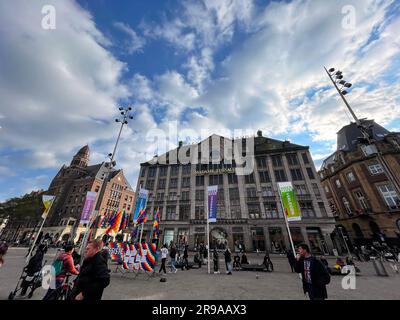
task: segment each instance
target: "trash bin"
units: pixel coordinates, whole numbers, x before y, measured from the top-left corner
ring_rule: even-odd
[[[372,259],[372,262],[375,270],[378,276],[389,276],[381,260]]]

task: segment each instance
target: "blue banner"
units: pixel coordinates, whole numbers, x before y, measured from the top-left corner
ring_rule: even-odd
[[[217,212],[217,200],[218,186],[209,186],[208,189],[208,221],[211,222],[216,222]]]
[[[140,189],[139,194],[139,195],[134,213],[132,222],[136,221],[139,215],[140,211],[145,210],[147,202],[148,194],[148,190],[144,189]]]

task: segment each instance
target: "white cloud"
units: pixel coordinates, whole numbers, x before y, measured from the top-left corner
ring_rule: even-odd
[[[145,46],[146,42],[144,38],[139,36],[130,26],[121,22],[114,22],[114,27],[120,30],[129,36],[129,40],[125,42],[125,46],[128,53],[132,54],[136,52],[142,52],[143,47]]]

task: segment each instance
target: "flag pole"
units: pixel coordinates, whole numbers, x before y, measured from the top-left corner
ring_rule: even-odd
[[[31,256],[32,252],[34,248],[39,235],[47,218],[48,214],[49,213],[52,206],[55,200],[55,198],[54,198],[49,207],[48,210],[44,210],[46,211],[44,212],[48,211],[47,212],[46,216],[43,219],[43,221],[38,231],[37,236],[36,236],[34,241],[31,247],[27,257],[26,262],[28,262]]]
[[[208,201],[207,203],[207,245],[207,256],[208,270],[208,274],[210,274],[210,245],[209,228],[209,214]]]

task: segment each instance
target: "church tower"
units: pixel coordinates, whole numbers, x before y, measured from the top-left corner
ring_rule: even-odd
[[[90,153],[88,144],[87,146],[82,147],[78,152],[73,158],[70,165],[79,167],[84,168],[88,166]]]

